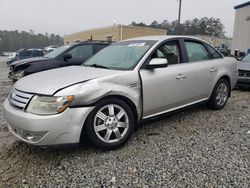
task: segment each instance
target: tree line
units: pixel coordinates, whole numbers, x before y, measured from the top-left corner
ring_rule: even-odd
[[[224,38],[225,36],[225,28],[223,24],[221,22],[219,18],[212,18],[205,17],[201,18],[195,18],[190,20],[186,20],[185,22],[180,24],[180,34],[183,35],[205,35]],[[171,22],[167,20],[164,20],[160,23],[156,20],[152,22],[152,23],[148,25],[142,22],[136,23],[137,22],[133,22],[129,25],[154,28],[167,30],[167,34],[170,35],[174,35],[178,34],[178,29],[177,20]]]
[[[43,48],[50,45],[62,45],[63,43],[63,39],[61,36],[53,34],[47,34],[49,33],[41,34],[42,33],[35,34],[31,29],[30,32],[22,31],[20,32],[16,30],[14,31],[5,31],[7,30],[1,31],[0,29],[0,52],[17,51],[18,49],[25,48]]]

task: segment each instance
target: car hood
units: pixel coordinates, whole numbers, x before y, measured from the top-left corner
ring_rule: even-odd
[[[11,64],[13,66],[18,66],[29,63],[32,63],[40,61],[49,60],[48,58],[42,57],[38,57],[34,58],[30,58],[16,61]]]
[[[245,70],[250,71],[250,62],[239,62],[238,65],[238,69],[241,70]]]
[[[17,81],[14,87],[19,90],[24,92],[33,93],[39,94],[52,95],[59,90],[63,88],[66,88],[75,84],[91,80],[96,78],[113,75],[117,73],[120,73],[122,71],[113,70],[98,68],[79,66],[69,66],[71,67],[66,67],[62,68],[54,69],[37,73],[24,77]]]

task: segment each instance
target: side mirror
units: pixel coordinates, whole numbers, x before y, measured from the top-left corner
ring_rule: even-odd
[[[150,64],[146,65],[146,69],[150,69],[161,68],[166,67],[168,66],[168,62],[167,59],[163,58],[154,58],[148,63]]]
[[[69,53],[67,53],[63,55],[63,56],[64,61],[68,62],[66,61],[72,58],[72,55]]]

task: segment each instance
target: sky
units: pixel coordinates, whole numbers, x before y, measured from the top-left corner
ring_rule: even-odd
[[[9,30],[30,31],[31,29],[36,33],[43,33],[47,32],[62,35],[68,34],[84,30],[89,29],[113,25],[113,23],[128,25],[133,21],[149,24],[156,19],[159,23],[165,19],[172,21],[177,19],[178,15],[178,0],[0,0],[0,30]],[[233,30],[235,11],[233,8],[236,5],[247,2],[249,0],[182,0],[182,8],[181,23],[188,19],[199,18],[207,16],[210,17],[220,18],[225,27],[226,35],[228,36],[232,36]]]

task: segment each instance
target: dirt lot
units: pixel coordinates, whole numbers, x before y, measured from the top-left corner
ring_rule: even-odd
[[[116,187],[246,187],[250,187],[250,113],[250,91],[234,91],[226,107],[220,111],[210,111],[203,106],[194,108],[166,117],[145,123],[143,128],[134,133],[130,141],[123,147],[117,150],[106,152],[98,150],[88,145],[81,148],[55,149],[43,149],[29,145],[16,140],[5,128],[6,124],[2,118],[0,126],[0,187]],[[8,69],[4,62],[6,59],[0,58],[0,103],[1,107],[13,83],[7,79]],[[0,108],[0,117],[2,117],[2,108]]]

